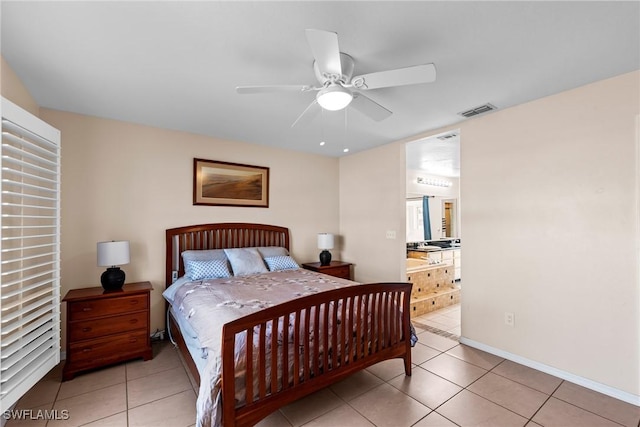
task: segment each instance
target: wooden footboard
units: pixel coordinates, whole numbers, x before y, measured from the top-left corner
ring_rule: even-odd
[[[381,283],[360,285],[323,292],[307,296],[257,312],[224,325],[222,354],[223,364],[222,389],[223,423],[224,427],[253,425],[280,407],[338,381],[357,371],[387,359],[403,357],[406,376],[411,374],[410,316],[409,305],[411,283]],[[241,349],[239,359],[250,362],[237,364],[235,352]]]

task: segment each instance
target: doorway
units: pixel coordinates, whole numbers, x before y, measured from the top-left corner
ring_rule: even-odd
[[[448,238],[458,238],[457,227],[457,199],[443,199],[442,202],[443,206],[442,211],[443,211],[442,224],[443,237]]]
[[[407,265],[417,265],[421,261],[427,263],[430,269],[443,269],[436,274],[448,274],[446,281],[433,291],[435,301],[427,301],[428,308],[424,308],[425,301],[418,300],[422,295],[416,294],[412,299],[416,305],[422,304],[416,313],[412,312],[412,319],[415,324],[433,333],[455,339],[461,335],[460,289],[461,285],[461,258],[463,243],[461,234],[459,205],[460,201],[459,186],[460,175],[459,160],[459,131],[454,131],[411,142],[406,144],[406,216],[407,224],[406,242],[408,258],[419,258],[408,261]],[[407,274],[407,280],[421,284],[417,289],[430,290],[430,282],[420,282],[414,266]],[[425,232],[425,227],[429,227],[429,232]]]

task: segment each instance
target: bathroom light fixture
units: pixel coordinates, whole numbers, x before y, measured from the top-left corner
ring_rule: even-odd
[[[440,179],[428,178],[418,177],[417,179],[417,183],[420,184],[435,186],[442,187],[450,187],[453,183],[450,181]]]
[[[108,291],[121,289],[125,281],[125,273],[118,266],[130,263],[130,250],[129,241],[108,241],[97,243],[97,262],[98,266],[108,267],[106,271],[101,274],[101,283],[104,289]]]
[[[343,109],[349,105],[353,98],[352,93],[347,89],[336,83],[330,83],[327,87],[320,90],[316,96],[317,101],[323,109],[331,111],[337,111]]]

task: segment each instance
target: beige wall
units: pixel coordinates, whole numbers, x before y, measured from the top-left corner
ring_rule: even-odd
[[[129,281],[151,281],[155,289],[152,295],[152,329],[162,329],[164,324],[164,301],[160,295],[164,287],[165,229],[185,225],[214,222],[251,222],[288,226],[291,231],[293,256],[301,262],[316,261],[318,254],[316,234],[323,231],[338,232],[338,163],[337,159],[212,138],[51,110],[42,108],[41,118],[62,131],[62,295],[70,289],[98,285],[102,268],[96,266],[96,241],[127,239],[131,245],[131,263],[123,267]],[[193,157],[270,167],[270,208],[192,206]]]
[[[590,387],[640,405],[640,313],[638,180],[640,72],[634,72],[461,123],[461,193],[463,265],[462,310],[462,332],[465,342],[569,376]],[[403,227],[404,181],[398,159],[404,159],[404,144],[390,144],[340,159],[340,231],[346,241],[345,255],[357,265],[358,277],[364,281],[397,280],[404,274],[396,259],[405,250],[401,240],[385,240],[385,230]],[[515,313],[515,327],[504,325],[504,312]],[[447,131],[441,129],[414,139]]]
[[[638,272],[638,128],[640,72],[635,72],[555,95],[466,122],[462,127],[461,152],[461,186],[463,237],[463,254],[462,333],[466,338],[640,397],[640,294]],[[504,325],[504,312],[515,313],[515,328]]]
[[[355,263],[355,280],[362,282],[404,281],[405,257],[405,228],[405,173],[406,167],[404,144],[395,143],[341,158],[340,163],[340,236],[343,242],[343,260]],[[396,237],[389,240],[386,235],[387,231],[394,232]]]
[[[26,110],[35,116],[39,116],[39,107],[35,100],[7,62],[1,55],[0,57],[0,90],[3,97],[11,101],[15,104]]]

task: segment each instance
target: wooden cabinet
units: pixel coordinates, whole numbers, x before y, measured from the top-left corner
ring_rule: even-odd
[[[106,291],[101,287],[96,287],[70,290],[62,301],[67,303],[67,327],[66,360],[63,372],[63,381],[70,380],[79,372],[135,358],[152,359],[152,352],[150,338],[150,292],[153,288],[149,282],[127,283],[119,291]]]
[[[329,265],[325,266],[321,266],[320,262],[310,263],[302,263],[303,268],[332,276],[349,280],[352,280],[352,265],[353,264],[339,261],[331,261]]]

